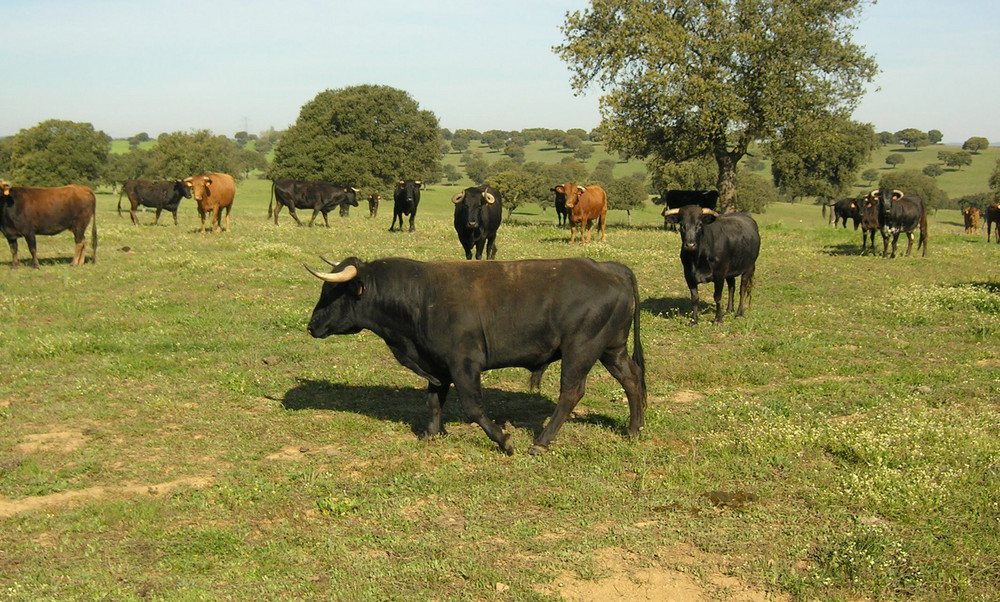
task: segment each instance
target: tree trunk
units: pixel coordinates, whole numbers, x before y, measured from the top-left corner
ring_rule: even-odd
[[[731,153],[725,152],[715,154],[719,170],[717,184],[717,189],[719,193],[719,209],[721,213],[729,213],[737,210],[736,199],[737,192],[736,187],[736,176],[737,158]]]

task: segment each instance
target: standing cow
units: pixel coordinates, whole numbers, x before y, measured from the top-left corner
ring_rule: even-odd
[[[845,229],[849,218],[853,220],[855,231],[859,228],[861,218],[860,211],[860,205],[857,199],[851,198],[843,198],[836,201],[833,206],[833,224],[835,228],[842,222]]]
[[[566,207],[566,199],[564,186],[560,185],[550,189],[555,194],[554,201],[554,207],[557,214],[557,226],[563,226],[567,224],[569,217],[569,211]]]
[[[369,211],[369,217],[374,219],[377,215],[380,200],[380,196],[377,192],[369,195],[368,199]]]
[[[92,262],[96,263],[97,242],[96,213],[96,198],[89,186],[73,185],[50,188],[28,187],[12,187],[4,180],[0,185],[0,230],[8,241],[12,255],[11,269],[19,267],[17,237],[25,238],[32,257],[32,264],[35,269],[39,268],[36,244],[36,235],[54,235],[66,230],[73,231],[76,247],[70,266],[79,266],[85,262],[86,228],[92,219]]]
[[[308,225],[312,226],[317,216],[322,213],[325,225],[329,228],[328,213],[339,205],[341,217],[345,216],[349,206],[357,206],[357,189],[322,181],[306,181],[280,178],[273,181],[271,202],[269,202],[268,217],[272,217],[272,203],[274,203],[273,218],[276,226],[278,222],[278,215],[282,207],[287,207],[289,213],[298,225],[302,227],[302,223],[297,216],[296,209],[312,209],[313,213]]]
[[[885,235],[882,228],[880,209],[879,203],[867,194],[860,202],[860,222],[863,243],[861,253],[863,255],[868,247],[868,242],[870,237],[870,249],[873,256],[876,251],[874,245],[876,231],[883,234],[883,242],[885,242]]]
[[[698,323],[699,296],[697,288],[699,283],[713,282],[716,311],[714,323],[721,324],[723,320],[723,311],[721,301],[724,281],[728,288],[728,298],[727,313],[733,311],[735,280],[736,276],[740,276],[740,302],[735,316],[743,316],[745,301],[748,308],[753,285],[756,260],[759,254],[760,240],[757,224],[748,213],[719,214],[712,210],[691,205],[667,211],[667,216],[679,223],[681,240],[680,256],[693,307],[692,325]]]
[[[454,226],[467,258],[472,260],[472,249],[474,245],[476,250],[475,259],[482,259],[484,244],[486,248],[486,255],[488,260],[494,259],[497,251],[495,242],[496,234],[502,218],[502,201],[499,191],[486,185],[471,187],[453,196],[452,201],[455,205]]]
[[[987,206],[985,213],[987,236],[987,242],[990,242],[991,231],[995,228],[995,237],[996,243],[1000,244],[1000,203],[992,203]]]
[[[118,197],[118,213],[121,217],[121,200],[124,193],[130,201],[130,216],[134,225],[139,226],[136,210],[140,205],[156,209],[153,225],[157,225],[162,210],[166,210],[172,213],[175,226],[178,225],[177,211],[182,198],[192,198],[191,190],[182,180],[166,181],[132,180],[126,180],[123,185]]]
[[[600,242],[606,242],[605,226],[607,210],[607,195],[601,186],[593,185],[585,187],[579,186],[574,183],[566,183],[562,187],[566,200],[566,206],[570,213],[569,217],[571,233],[570,244],[574,242],[576,224],[580,224],[580,243],[590,242],[593,229],[595,225],[599,225],[601,235]],[[588,225],[592,221],[596,222],[588,230]],[[586,241],[583,239],[586,233]]]
[[[928,249],[928,237],[926,207],[921,197],[914,195],[904,195],[903,191],[880,188],[870,192],[868,197],[878,203],[883,237],[883,257],[887,256],[890,235],[893,249],[890,258],[895,258],[898,237],[900,233],[906,233],[908,244],[905,256],[910,256],[914,238],[913,231],[919,228],[920,237],[918,244],[918,250],[923,249],[922,256],[926,256]]]
[[[414,222],[420,198],[420,193],[421,181],[415,180],[400,180],[395,187],[394,196],[394,209],[393,220],[390,228],[390,232],[394,231],[397,218],[399,223],[399,230],[402,231],[403,227],[403,215],[409,215],[409,232],[415,232],[415,227]]]
[[[971,206],[965,208],[962,213],[963,215],[965,230],[965,235],[975,235],[978,231],[981,213],[978,207]]]
[[[640,331],[638,286],[633,272],[625,265],[582,258],[493,262],[423,262],[391,257],[367,263],[351,257],[336,265],[331,273],[310,272],[325,282],[307,328],[312,337],[324,338],[334,334],[353,334],[368,329],[384,340],[400,363],[428,381],[427,397],[430,414],[427,435],[442,434],[442,408],[453,382],[466,416],[478,424],[506,454],[513,454],[512,438],[482,411],[481,372],[502,367],[523,367],[531,371],[531,386],[537,387],[548,364],[561,359],[560,392],[556,409],[528,451],[533,454],[545,451],[584,393],[587,375],[598,359],[626,391],[630,413],[627,435],[637,436],[644,424],[646,389]],[[627,350],[630,326],[632,330],[633,353],[630,359]]]
[[[222,210],[226,211],[225,222],[225,231],[230,233],[229,215],[235,195],[235,183],[233,177],[223,172],[187,177],[184,182],[191,190],[198,207],[198,211],[201,218],[201,233],[205,233],[205,219],[207,213],[211,213],[209,223],[214,234],[221,231]]]

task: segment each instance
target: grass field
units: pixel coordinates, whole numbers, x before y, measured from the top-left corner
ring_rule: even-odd
[[[390,204],[373,220],[361,206],[347,219],[331,216],[332,228],[296,228],[284,212],[279,227],[267,222],[268,182],[252,180],[239,184],[230,234],[200,235],[194,204],[182,201],[180,227],[142,212],[139,228],[115,214],[116,197],[100,194],[98,264],[70,269],[71,235],[39,238],[41,270],[0,268],[3,365],[0,387],[0,599],[216,600],[220,599],[469,600],[620,599],[669,592],[677,599],[762,600],[995,599],[1000,580],[1000,246],[964,234],[959,212],[942,210],[930,218],[930,256],[890,259],[860,255],[860,233],[828,227],[815,205],[774,205],[758,217],[763,241],[752,305],[746,316],[713,328],[708,319],[692,329],[676,234],[663,231],[656,208],[610,218],[607,243],[570,247],[553,214],[525,207],[500,229],[498,259],[582,256],[627,263],[639,278],[649,400],[646,431],[637,442],[623,438],[628,412],[622,389],[600,365],[591,372],[585,397],[546,455],[531,457],[525,451],[554,406],[559,365],[551,367],[539,392],[529,392],[526,370],[497,370],[484,375],[485,410],[513,435],[517,454],[506,458],[476,425],[466,423],[453,394],[446,411],[447,436],[423,442],[425,381],[398,365],[382,341],[369,332],[314,341],[304,330],[321,285],[301,267],[326,257],[457,259],[463,255],[450,223],[452,187],[425,190],[414,233],[389,233]]]

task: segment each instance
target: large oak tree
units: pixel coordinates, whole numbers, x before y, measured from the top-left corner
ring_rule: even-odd
[[[728,211],[736,207],[736,167],[752,143],[780,138],[784,129],[805,115],[849,117],[878,66],[850,37],[866,0],[592,0],[590,9],[568,13],[563,30],[566,40],[554,50],[571,67],[573,89],[582,94],[594,83],[602,89],[601,111],[608,147],[633,156],[656,157],[671,162],[711,155],[717,164],[721,208]]]

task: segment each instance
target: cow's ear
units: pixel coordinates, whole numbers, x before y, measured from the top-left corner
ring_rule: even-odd
[[[565,190],[563,186],[560,185],[551,190],[559,194],[565,194]]]

